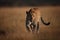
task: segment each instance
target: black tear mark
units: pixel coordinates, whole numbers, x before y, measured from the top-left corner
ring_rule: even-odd
[[[6,31],[2,30],[0,30],[0,35],[6,35]]]

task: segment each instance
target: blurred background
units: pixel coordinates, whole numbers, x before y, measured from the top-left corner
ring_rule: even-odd
[[[53,6],[60,5],[60,0],[0,0],[0,6],[42,6],[46,5],[44,6],[51,5]]]

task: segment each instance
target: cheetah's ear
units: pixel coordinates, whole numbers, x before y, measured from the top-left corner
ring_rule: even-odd
[[[28,11],[26,11],[26,14],[28,14]]]

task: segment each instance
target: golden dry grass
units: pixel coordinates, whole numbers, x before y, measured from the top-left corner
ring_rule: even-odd
[[[25,22],[26,18],[25,20],[26,16],[26,10],[28,10],[32,7],[1,7],[0,10],[0,30],[2,30],[6,32],[6,34],[4,35],[0,35],[0,40],[60,40],[60,5],[59,7],[58,6],[54,7],[37,7],[40,8],[41,14],[41,15],[45,21],[46,22],[50,21],[52,23],[48,26],[44,25],[40,20],[40,26],[39,33],[37,34],[33,33],[35,34],[32,33],[27,31],[25,26]]]

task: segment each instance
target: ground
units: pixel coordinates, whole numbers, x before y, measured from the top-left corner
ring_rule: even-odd
[[[2,34],[0,34],[0,40],[60,40],[60,6],[55,6],[53,7],[53,6],[43,6],[43,7],[37,7],[40,8],[40,11],[41,11],[41,15],[45,21],[45,22],[48,22],[49,21],[50,22],[50,25],[47,26],[42,23],[40,20],[40,28],[39,28],[39,33],[31,33],[31,32],[29,32],[26,30],[25,21],[26,19],[25,18],[26,18],[26,10],[28,10],[33,7],[0,7],[0,31],[3,30],[3,32],[5,32],[5,34],[2,33]],[[1,33],[1,32],[0,33]]]

